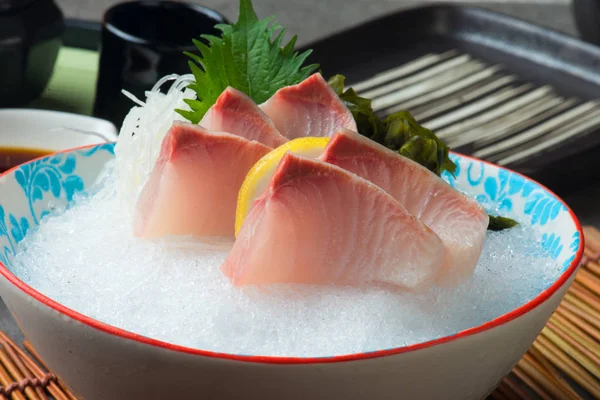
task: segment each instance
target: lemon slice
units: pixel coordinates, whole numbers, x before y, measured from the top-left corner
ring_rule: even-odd
[[[310,158],[317,158],[323,151],[329,141],[329,137],[302,137],[287,142],[268,153],[255,163],[246,176],[238,195],[235,226],[235,236],[237,237],[243,222],[250,210],[253,201],[265,191],[281,159],[288,151],[303,156]]]

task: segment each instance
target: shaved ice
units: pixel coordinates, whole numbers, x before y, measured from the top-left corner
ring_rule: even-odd
[[[13,263],[12,272],[30,286],[66,306],[105,323],[158,340],[199,349],[236,354],[272,356],[330,356],[392,348],[431,340],[482,324],[516,308],[533,298],[555,281],[563,269],[540,250],[540,234],[524,226],[501,232],[489,232],[478,266],[473,275],[458,288],[446,289],[434,288],[422,294],[396,293],[384,289],[301,285],[275,285],[263,288],[255,287],[235,288],[219,269],[232,245],[227,240],[202,242],[188,237],[171,238],[152,242],[134,237],[126,212],[115,193],[116,179],[109,172],[99,192],[93,196],[79,197],[73,207],[43,220],[38,230],[30,233],[19,245],[19,252]]]
[[[158,340],[199,349],[235,354],[271,356],[324,357],[393,348],[432,340],[483,324],[524,304],[552,284],[563,270],[542,250],[540,233],[524,225],[501,232],[488,232],[475,271],[457,287],[441,288],[434,285],[422,293],[403,292],[375,285],[334,286],[293,283],[235,287],[221,269],[233,245],[233,238],[202,238],[187,236],[162,236],[149,240],[134,236],[135,206],[145,185],[153,178],[152,173],[160,154],[162,141],[174,122],[183,120],[174,110],[187,107],[185,101],[195,97],[185,86],[191,82],[192,76],[169,76],[160,81],[131,111],[124,121],[115,150],[115,160],[109,162],[95,186],[84,195],[77,195],[70,207],[45,217],[37,229],[31,229],[18,246],[11,270],[22,281],[48,297],[78,312],[110,325]],[[343,111],[341,117],[316,124],[322,136],[329,136],[341,127],[354,124]],[[168,79],[175,82],[165,94],[159,89]],[[272,109],[265,113],[275,115]]]

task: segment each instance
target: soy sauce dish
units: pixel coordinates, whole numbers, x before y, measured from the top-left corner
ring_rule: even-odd
[[[192,398],[223,399],[484,399],[527,351],[565,295],[579,266],[584,246],[580,223],[567,205],[547,188],[520,174],[480,160],[453,153],[432,133],[405,111],[381,120],[373,112],[369,100],[344,87],[344,78],[336,74],[326,81],[313,64],[304,66],[308,53],[298,54],[257,17],[249,0],[241,0],[239,22],[221,27],[222,35],[195,42],[203,58],[192,55],[191,74],[164,77],[141,100],[128,93],[133,107],[124,120],[116,142],[95,144],[55,153],[12,168],[0,176],[0,294],[23,332],[50,368],[80,397],[89,400]],[[418,340],[385,341],[384,337],[411,329],[418,315],[435,325],[459,327],[427,333]],[[531,246],[487,244],[516,231],[532,232]],[[482,272],[492,276],[489,298],[479,295],[477,278]],[[504,297],[522,299],[492,314],[486,305]],[[412,302],[421,314],[390,314]],[[540,278],[527,273],[538,258],[543,261]],[[468,230],[458,236],[448,235],[448,226]],[[467,317],[461,325],[451,325],[453,315]],[[398,190],[397,183],[407,182],[413,190]],[[427,184],[437,190],[420,190]],[[468,301],[451,303],[462,296]]]

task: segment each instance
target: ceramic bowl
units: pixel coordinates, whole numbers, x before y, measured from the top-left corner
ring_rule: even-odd
[[[165,399],[399,399],[482,399],[508,374],[534,341],[561,300],[573,279],[583,251],[583,239],[580,224],[569,208],[550,191],[521,175],[481,161],[453,154],[458,166],[456,187],[470,191],[479,200],[513,211],[522,223],[534,226],[544,232],[541,244],[563,268],[562,274],[552,285],[526,304],[485,324],[425,343],[381,351],[324,358],[297,358],[250,356],[216,353],[178,346],[144,337],[107,325],[71,310],[27,286],[10,272],[13,250],[29,228],[36,225],[52,204],[69,201],[75,191],[84,190],[92,184],[102,167],[113,155],[113,144],[105,144],[52,155],[10,170],[0,178],[0,232],[1,264],[0,293],[22,330],[52,370],[64,379],[74,392],[86,400]],[[38,174],[50,174],[57,186],[44,187],[36,183]]]
[[[117,129],[113,124],[105,120],[93,117],[64,112],[46,110],[28,109],[0,109],[0,147],[20,147],[41,149],[56,152],[88,145],[92,145],[115,141],[117,137]]]

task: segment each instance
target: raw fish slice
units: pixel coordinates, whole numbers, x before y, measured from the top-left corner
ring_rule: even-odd
[[[221,268],[235,286],[258,284],[287,283],[348,285],[359,286],[368,282],[375,282],[396,288],[415,290],[426,288],[439,272],[445,254],[444,245],[435,233],[410,214],[393,198],[378,187],[354,174],[327,163],[287,153],[282,159],[267,189],[255,202],[244,222],[231,252]]]
[[[134,235],[147,238],[170,235],[221,236],[233,236],[237,194],[247,172],[257,160],[270,151],[268,146],[227,133],[210,131],[200,126],[186,123],[175,122],[163,141],[160,155],[152,172],[137,202],[134,219]]]
[[[299,84],[285,87],[279,90],[268,100],[260,106],[273,122],[281,134],[290,139],[307,136],[320,137],[329,137],[342,128],[356,130],[356,124],[351,113],[329,85],[319,73],[315,73]]]
[[[274,148],[279,146],[287,141],[285,137],[281,135],[267,115],[245,94],[229,86],[218,98],[216,102],[207,112],[202,119],[199,124],[207,129],[215,131],[231,133],[245,138],[249,140],[254,140],[270,147]]]
[[[443,271],[436,283],[444,286],[457,284],[472,274],[478,262],[486,236],[489,217],[481,206],[474,200],[456,190],[432,172],[415,162],[355,132],[342,130],[332,137],[320,159],[348,170],[370,181],[388,192],[441,238],[448,251]]]

